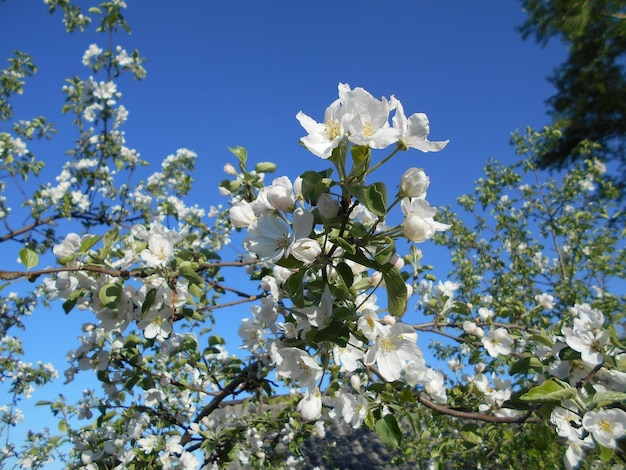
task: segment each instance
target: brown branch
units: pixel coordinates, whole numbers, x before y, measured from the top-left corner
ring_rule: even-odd
[[[240,385],[244,384],[249,380],[250,374],[256,373],[260,365],[259,362],[254,362],[242,369],[240,373],[214,397],[208,405],[194,418],[193,422],[197,424],[205,417],[209,416],[214,411],[215,411],[226,398],[236,392]],[[191,435],[188,430],[182,437],[180,443],[183,446],[191,440]]]
[[[535,417],[531,417],[534,409],[529,410],[524,416],[518,417],[501,417],[473,412],[469,412],[453,409],[446,406],[436,404],[421,395],[417,397],[419,402],[428,408],[439,413],[463,419],[482,421],[494,423],[537,423],[542,421],[541,418]]]
[[[140,269],[130,270],[132,271],[114,269],[103,267],[86,265],[78,266],[50,268],[28,271],[10,271],[0,270],[0,280],[14,280],[22,278],[29,279],[37,277],[41,275],[47,275],[62,272],[92,272],[104,274],[114,277],[127,278],[131,277],[144,278],[150,276],[146,272]],[[234,267],[243,266],[255,263],[234,261],[233,262],[202,263],[198,266],[202,269],[217,267]],[[235,290],[209,281],[209,283],[219,288],[232,291],[243,297],[253,297],[246,294],[239,293]]]
[[[49,268],[39,270],[27,271],[10,271],[0,270],[0,280],[14,280],[22,278],[28,279],[35,278],[42,275],[47,275],[62,272],[92,272],[104,274],[114,277],[123,277],[121,278],[137,277],[141,278],[148,277],[147,273],[141,270],[131,270],[133,271],[111,269],[103,267],[85,265],[84,266]]]
[[[0,237],[0,243],[14,238],[22,234],[30,231],[40,226],[48,224],[64,216],[57,214],[46,218],[38,220],[17,230],[12,231]]]
[[[601,363],[596,365],[586,376],[575,384],[575,387],[580,390],[581,389],[590,381],[603,366],[605,362],[601,362]]]
[[[223,308],[229,307],[257,300],[265,296],[265,294],[258,296],[253,296],[246,298],[234,301],[206,307],[198,308],[197,311],[210,311],[218,309]]]

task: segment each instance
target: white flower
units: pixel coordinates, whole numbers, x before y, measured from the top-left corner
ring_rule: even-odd
[[[137,444],[141,450],[145,454],[150,454],[158,446],[159,442],[157,437],[153,435],[148,435],[150,436],[143,437],[137,440]]]
[[[498,357],[499,354],[507,355],[511,353],[514,341],[505,328],[499,328],[494,330],[490,330],[487,335],[488,336],[481,339],[482,343],[491,357]]]
[[[392,120],[393,125],[400,133],[399,140],[404,146],[417,149],[425,152],[440,151],[448,144],[449,140],[430,142],[427,138],[430,131],[428,117],[422,113],[416,113],[412,115],[407,119],[402,105],[395,97],[391,97],[392,105],[395,105],[395,114]]]
[[[335,358],[335,362],[342,364],[343,368],[349,372],[355,371],[359,366],[359,361],[364,357],[364,353],[362,349],[363,343],[357,339],[350,333],[348,342],[345,347],[335,346],[333,352]]]
[[[289,248],[289,252],[297,259],[306,264],[312,264],[322,252],[321,246],[318,241],[310,238],[301,238],[294,241]]]
[[[289,227],[279,218],[269,214],[262,214],[248,226],[248,237],[244,243],[245,247],[265,261],[273,261],[291,253],[296,258],[306,263],[311,262],[322,252],[318,242],[307,237],[313,229],[314,215],[299,208],[294,211],[293,218],[293,235],[289,232]]]
[[[347,132],[344,123],[346,115],[345,110],[341,104],[342,99],[350,86],[340,83],[338,88],[339,90],[339,99],[336,100],[326,109],[323,123],[318,123],[310,117],[301,111],[295,116],[302,126],[309,134],[301,139],[302,144],[315,155],[321,158],[327,159],[331,156],[332,152],[339,144]]]
[[[484,333],[483,329],[477,326],[475,322],[469,321],[464,321],[463,326],[463,330],[468,334],[478,336],[479,338],[483,338],[484,337]]]
[[[134,59],[128,54],[126,50],[122,49],[119,45],[116,48],[117,55],[115,56],[115,60],[117,63],[119,67],[126,67],[131,65],[134,61]]]
[[[250,203],[246,201],[239,201],[229,209],[229,216],[230,220],[234,227],[239,228],[247,227],[257,218]]]
[[[295,195],[292,184],[288,177],[285,176],[274,179],[271,186],[269,186],[266,194],[267,200],[276,210],[290,212],[295,209],[296,196]]]
[[[384,325],[379,321],[378,316],[374,310],[370,308],[365,308],[362,312],[358,320],[357,325],[358,330],[369,340],[375,340],[378,335],[384,333],[385,329]]]
[[[389,126],[388,118],[391,107],[388,101],[384,97],[380,100],[376,99],[368,92],[362,88],[358,87],[353,90],[347,91],[344,98],[345,107],[349,110],[348,128],[350,141],[358,145],[368,146],[375,149],[382,149],[398,141],[400,134],[399,130]]]
[[[145,405],[149,407],[157,406],[159,404],[165,399],[165,395],[160,389],[152,388],[145,391]]]
[[[279,377],[288,378],[299,382],[302,386],[311,390],[315,388],[323,373],[322,368],[307,352],[301,349],[293,347],[288,347],[278,348],[274,342],[270,346],[270,356],[276,365],[276,373]]]
[[[146,339],[153,339],[151,338],[163,339],[168,338],[172,331],[172,325],[169,319],[171,312],[167,310],[159,311],[155,309],[151,309],[148,313],[138,324],[138,327],[144,330],[144,335]]]
[[[603,362],[603,348],[607,343],[609,338],[608,331],[604,330],[584,331],[563,327],[562,332],[565,337],[567,345],[576,351],[581,352],[581,359],[588,364],[595,365]]]
[[[281,257],[289,247],[291,245],[292,239],[289,228],[282,220],[272,215],[263,214],[258,218],[251,222],[248,228],[248,237],[244,243],[247,249],[259,256],[262,260],[269,261],[273,261]]]
[[[408,240],[416,242],[422,242],[428,240],[434,235],[436,231],[443,231],[448,229],[452,226],[434,221],[434,217],[437,211],[425,199],[412,199],[404,198],[402,201],[402,209],[405,214],[405,218],[403,224],[403,234]]]
[[[332,195],[328,193],[323,193],[318,199],[317,203],[317,207],[320,214],[324,219],[330,219],[334,217],[338,214],[340,208],[337,199]]]
[[[91,44],[84,54],[82,60],[83,65],[88,66],[92,65],[91,64],[91,59],[98,56],[103,53],[103,49],[97,46],[97,44]]]
[[[416,345],[417,335],[412,327],[404,323],[397,323],[392,326],[386,325],[382,333],[377,336],[373,345],[368,351],[365,356],[364,363],[368,365],[376,364],[381,375],[385,380],[391,382],[399,379],[406,363],[413,361],[419,363],[424,361],[421,349]]]
[[[340,392],[336,398],[334,413],[342,418],[344,422],[350,425],[355,429],[358,429],[362,424],[367,413],[367,406],[368,404],[366,398],[360,394],[357,395],[345,392]]]
[[[617,408],[613,408],[606,410],[601,410],[597,412],[589,411],[583,415],[582,424],[585,429],[592,434],[594,439],[602,446],[614,449],[617,449],[617,441],[626,435],[626,412]]]
[[[555,304],[554,297],[551,295],[544,293],[535,296],[535,300],[537,301],[538,305],[542,307],[547,310],[551,310],[554,306]]]
[[[429,178],[422,168],[410,168],[401,176],[399,193],[400,197],[424,199],[430,182]]]
[[[148,248],[144,250],[139,254],[148,267],[164,266],[174,257],[174,245],[182,239],[182,235],[176,231],[170,230],[157,222],[153,222],[150,226],[150,231],[146,233],[145,228],[133,227],[135,236],[144,240],[147,234]]]
[[[66,236],[64,241],[58,244],[53,247],[53,253],[59,258],[63,258],[69,256],[75,252],[79,248],[81,243],[81,239],[79,235],[75,233],[71,233]]]
[[[482,321],[486,321],[491,318],[493,318],[494,314],[493,310],[490,309],[485,307],[481,307],[480,309],[479,307],[478,314],[479,316]]]
[[[303,419],[308,420],[315,420],[321,417],[322,403],[321,394],[319,388],[316,387],[312,392],[307,392],[298,404],[297,409],[301,414]]]
[[[242,339],[245,348],[252,352],[256,351],[263,343],[263,325],[258,320],[250,318],[243,318],[237,333]]]

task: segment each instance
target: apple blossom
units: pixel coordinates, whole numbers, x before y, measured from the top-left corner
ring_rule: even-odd
[[[422,362],[423,358],[421,349],[416,345],[417,335],[413,328],[406,324],[402,323],[397,323],[391,326],[387,325],[382,330],[381,334],[377,335],[373,344],[367,352],[364,359],[364,364],[369,365],[376,364],[381,375],[385,380],[391,382],[399,379],[406,364],[411,361]]]
[[[315,420],[320,418],[322,409],[322,402],[320,390],[316,387],[312,392],[306,392],[304,396],[298,404],[296,409],[301,413],[303,419],[308,420]]]
[[[402,209],[405,215],[403,226],[403,234],[408,240],[416,242],[423,242],[431,238],[438,231],[444,231],[450,228],[450,225],[434,221],[434,217],[437,211],[434,207],[431,207],[429,203],[423,199],[410,199],[406,198],[402,200]]]
[[[332,195],[328,193],[323,193],[318,199],[317,203],[317,207],[320,214],[324,219],[330,219],[336,216],[339,212],[340,207],[338,202],[336,198]]]
[[[589,411],[585,413],[582,419],[582,424],[585,429],[592,434],[594,439],[603,446],[614,449],[618,446],[617,441],[626,436],[626,412],[618,408],[612,408],[610,409],[604,409],[597,411]]]
[[[491,357],[498,357],[499,354],[507,355],[511,353],[514,341],[505,328],[497,328],[488,332],[486,337],[481,338],[481,342]]]
[[[399,140],[402,146],[406,148],[414,148],[426,152],[434,152],[442,150],[448,144],[449,140],[443,141],[429,141],[427,138],[430,131],[428,117],[422,113],[416,113],[406,118],[402,104],[394,97],[392,97],[392,104],[395,108],[395,114],[392,119],[393,127],[399,131]]]
[[[399,191],[399,197],[404,198],[413,198],[424,199],[426,195],[426,192],[430,183],[430,179],[425,173],[423,169],[414,167],[409,169],[401,176]]]
[[[398,130],[389,126],[388,118],[391,107],[388,101],[384,97],[380,100],[376,99],[368,92],[362,88],[358,87],[346,92],[344,100],[345,105],[349,110],[347,125],[349,133],[349,140],[355,144],[359,145],[368,146],[375,149],[382,149],[394,143],[398,140],[400,134]]]
[[[229,216],[230,220],[234,227],[239,228],[249,227],[252,222],[256,220],[256,216],[250,203],[246,201],[239,201],[229,209]]]
[[[281,177],[273,180],[272,185],[268,187],[267,196],[268,201],[276,210],[289,212],[293,211],[295,207],[296,198],[291,181],[286,177]]]
[[[345,136],[347,132],[346,124],[347,116],[345,110],[342,106],[342,100],[350,86],[339,83],[339,99],[336,100],[326,109],[323,123],[318,123],[301,111],[297,113],[296,117],[302,126],[309,134],[301,139],[302,144],[315,155],[321,158],[325,159],[329,158],[334,150]]]

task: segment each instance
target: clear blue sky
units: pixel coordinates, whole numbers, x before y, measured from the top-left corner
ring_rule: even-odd
[[[286,0],[272,2],[184,0],[180,1],[127,0],[126,17],[133,31],[131,37],[122,32],[112,40],[129,51],[137,48],[146,58],[147,78],[139,83],[123,79],[118,89],[130,114],[126,127],[127,145],[136,149],[157,168],[163,158],[183,146],[198,152],[196,202],[206,205],[228,202],[218,194],[217,183],[223,178],[222,165],[233,160],[226,146],[247,146],[251,161],[273,161],[279,164],[277,175],[294,178],[304,170],[328,168],[327,164],[297,145],[304,132],[294,116],[300,110],[320,120],[327,105],[336,98],[338,82],[364,87],[375,96],[397,95],[408,114],[424,111],[430,118],[432,140],[451,139],[447,149],[437,154],[401,153],[387,167],[385,180],[391,189],[409,166],[424,167],[432,179],[428,200],[434,205],[453,204],[457,197],[471,189],[488,157],[510,162],[516,158],[509,144],[510,134],[518,128],[547,124],[544,102],[554,91],[545,79],[564,57],[564,50],[556,43],[545,49],[530,41],[524,42],[515,30],[526,18],[517,0],[472,1],[432,0],[377,1],[373,0],[320,1]],[[107,36],[92,34],[65,34],[59,12],[50,18],[42,0],[7,0],[0,4],[0,61],[4,61],[15,48],[32,54],[40,72],[28,82],[24,95],[14,100],[17,119],[43,115],[58,125],[59,134],[50,144],[32,146],[47,164],[43,182],[56,176],[76,135],[69,127],[69,118],[60,114],[64,78],[77,74],[86,79],[89,71],[80,64],[83,52],[92,42],[107,46]],[[83,312],[75,312],[71,321],[60,311],[36,313],[28,327],[32,329],[26,346],[37,352],[44,338],[46,360],[52,360],[62,372],[65,352],[75,347]]]

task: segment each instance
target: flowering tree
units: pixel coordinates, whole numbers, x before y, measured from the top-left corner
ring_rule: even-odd
[[[140,53],[92,44],[82,57],[90,77],[68,79],[64,111],[72,114],[80,137],[56,182],[42,185],[27,199],[28,223],[15,229],[9,199],[0,199],[0,212],[5,228],[0,241],[20,257],[24,270],[3,272],[1,371],[11,399],[1,410],[4,433],[20,419],[18,401],[58,374],[49,364],[25,364],[19,336],[23,316],[41,307],[92,311],[63,376],[68,384],[80,373],[93,373],[101,387],[86,391],[77,404],[61,398],[39,402],[57,418],[61,434],[30,432],[22,448],[7,441],[0,458],[23,468],[39,468],[56,457],[72,468],[220,468],[234,459],[252,467],[300,466],[299,445],[309,436],[323,434],[327,421],[371,428],[387,446],[404,449],[396,458],[424,464],[461,465],[469,459],[493,466],[565,462],[568,467],[622,459],[626,421],[626,374],[622,299],[611,294],[626,271],[620,232],[624,225],[613,205],[619,194],[604,178],[590,142],[578,149],[586,155],[585,167],[572,170],[559,182],[541,182],[531,160],[542,152],[539,132],[516,137],[515,145],[524,158],[512,168],[490,162],[475,194],[459,198],[460,205],[477,216],[473,227],[446,209],[439,215],[426,199],[430,179],[421,168],[409,168],[393,186],[399,188],[391,198],[379,171],[395,154],[406,151],[437,152],[448,143],[428,141],[429,121],[423,113],[407,116],[398,98],[376,98],[366,91],[343,83],[320,123],[301,111],[296,115],[306,134],[300,141],[314,156],[329,162],[327,171],[307,171],[294,180],[284,176],[264,181],[277,167],[268,161],[251,166],[244,148],[236,147],[219,190],[228,198],[228,209],[188,206],[184,200],[192,188],[195,153],[184,148],[164,160],[159,172],[131,186],[126,182],[144,162],[126,144],[123,128],[127,115],[116,80],[125,73],[141,79],[145,74]],[[43,164],[27,149],[29,140],[48,137],[55,129],[41,116],[0,132],[0,171],[18,181],[36,178]],[[64,0],[47,0],[49,10],[62,9],[67,30],[83,29],[97,19],[98,30],[111,36],[126,25],[122,0],[103,2],[86,12]],[[37,70],[27,54],[17,53],[0,77],[2,122],[12,120],[11,95],[22,92],[24,78]],[[245,352],[234,355],[213,331],[215,309],[249,304],[250,314],[237,328]],[[449,281],[437,282],[416,244],[431,239],[449,248],[455,268]],[[247,257],[223,260],[222,248],[241,233]],[[251,281],[249,288],[225,280],[227,267],[244,268]],[[421,349],[427,336],[442,340],[434,343],[435,362],[426,359]],[[413,306],[426,318],[421,324],[409,321]]]

